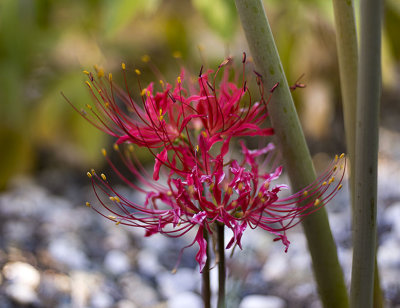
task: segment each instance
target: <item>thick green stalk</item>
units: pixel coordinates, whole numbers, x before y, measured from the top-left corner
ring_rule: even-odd
[[[261,0],[235,0],[246,38],[258,72],[263,76],[263,82],[266,89],[270,89],[279,81],[279,85],[275,90],[268,107],[275,133],[284,158],[285,166],[290,178],[293,189],[298,191],[314,181],[316,177],[309,151],[304,137],[290,91],[279,57],[263,5]],[[314,271],[321,299],[325,307],[337,307],[343,308],[348,307],[348,297],[342,271],[338,261],[336,247],[330,229],[326,211],[323,208],[303,220],[303,225],[313,263]]]
[[[225,308],[226,306],[225,286],[226,274],[225,254],[224,233],[224,225],[222,224],[217,223],[217,248],[219,258],[218,261],[218,298],[217,307],[220,308]]]
[[[357,103],[357,76],[358,54],[358,47],[354,9],[354,5],[352,0],[333,0],[336,34],[336,41],[338,57],[343,110],[347,149],[348,155],[350,159],[350,189],[351,193],[352,209],[354,208],[355,192],[355,158]],[[375,259],[374,307],[379,308],[383,307],[383,298],[379,281],[379,272],[376,259]]]
[[[354,162],[356,135],[357,87],[357,75],[358,53],[358,48],[354,8],[352,0],[333,0],[336,34],[336,41],[340,75],[340,80],[345,131],[348,157],[350,158],[350,186],[352,202],[354,202],[354,182],[355,166]]]
[[[377,175],[378,141],[379,109],[381,81],[381,32],[382,4],[380,0],[361,0],[360,5],[360,51],[358,73],[357,106],[356,146],[355,177],[355,200],[353,218],[353,261],[350,302],[352,307],[367,308],[373,305],[374,270],[376,246],[376,222],[377,200]]]

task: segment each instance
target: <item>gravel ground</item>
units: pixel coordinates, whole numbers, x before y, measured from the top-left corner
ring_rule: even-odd
[[[113,307],[122,308],[145,307],[201,307],[200,289],[201,279],[195,260],[196,247],[185,250],[177,274],[172,274],[180,249],[190,242],[190,237],[171,239],[157,235],[144,239],[142,230],[117,226],[82,205],[85,201],[93,198],[90,187],[86,184],[81,186],[74,176],[65,172],[46,170],[36,178],[15,178],[7,191],[0,194],[0,307],[85,307],[102,308]],[[290,248],[286,255],[282,243],[272,241],[273,237],[261,230],[247,230],[242,241],[244,246],[242,251],[237,249],[228,260],[228,307],[254,308],[259,307],[320,307],[312,275],[310,260],[306,247],[306,242],[299,226],[289,232]],[[400,307],[400,192],[398,188],[400,181],[400,135],[381,129],[381,148],[390,150],[380,152],[379,171],[379,211],[378,218],[379,246],[378,258],[382,283],[388,307]],[[350,213],[348,206],[348,191],[344,188],[328,206],[330,220],[347,282],[350,281],[351,266]],[[213,291],[216,291],[217,273],[215,269],[211,273]],[[232,234],[227,233],[228,240]]]

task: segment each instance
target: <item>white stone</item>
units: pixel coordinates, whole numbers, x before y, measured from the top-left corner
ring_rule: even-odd
[[[104,265],[107,270],[111,273],[115,275],[118,275],[126,272],[130,270],[130,261],[127,255],[123,252],[119,250],[110,250],[106,255],[104,261]]]
[[[108,308],[113,306],[114,301],[112,297],[108,294],[105,292],[97,292],[93,294],[91,298],[91,307],[96,308]]]
[[[39,285],[40,281],[40,274],[38,270],[31,265],[27,263],[21,262],[12,262],[6,264],[3,269],[3,273],[5,278],[10,281],[11,284],[15,284],[22,285],[26,286],[30,288],[35,288]]]
[[[80,270],[84,269],[88,266],[89,262],[84,252],[80,248],[80,244],[76,238],[71,235],[59,238],[54,238],[50,243],[48,248],[51,255],[56,261],[66,265],[71,268]]]
[[[154,307],[158,302],[158,296],[156,292],[153,287],[149,286],[140,276],[134,273],[128,273],[124,275],[119,279],[118,284],[122,286],[122,292],[125,299],[129,300],[139,307]]]
[[[184,292],[174,296],[168,300],[167,305],[168,308],[188,308],[186,307],[195,308],[201,308],[203,307],[203,303],[202,298],[198,295],[194,293],[190,292]]]
[[[167,298],[171,298],[177,295],[186,291],[194,291],[199,284],[201,283],[200,274],[191,269],[187,268],[178,268],[177,273],[173,274],[169,272],[163,272],[156,276],[157,282],[160,288],[160,291],[163,296]]]
[[[28,304],[37,302],[38,298],[37,299],[37,294],[35,290],[28,286],[23,284],[11,284],[6,287],[6,294],[12,298],[16,301],[22,304]]]
[[[280,298],[275,296],[254,295],[251,295],[244,297],[240,304],[239,308],[285,308],[286,304],[284,300]]]
[[[160,271],[164,270],[162,266],[160,264],[158,260],[157,256],[148,249],[143,249],[137,254],[136,259],[137,265],[139,269],[139,271],[147,275],[152,276],[156,276]]]

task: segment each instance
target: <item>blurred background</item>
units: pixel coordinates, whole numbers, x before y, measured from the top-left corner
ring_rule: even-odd
[[[133,252],[125,246],[132,245],[132,230],[116,237],[105,222],[92,220],[95,213],[75,212],[91,194],[85,172],[92,167],[105,168],[104,159],[100,152],[103,147],[109,148],[113,140],[95,129],[70,107],[60,93],[64,93],[73,104],[79,107],[91,102],[82,70],[92,70],[94,65],[100,66],[121,81],[121,62],[126,62],[128,74],[134,75],[134,68],[141,69],[145,82],[155,79],[150,67],[141,61],[142,55],[149,55],[153,64],[170,80],[176,78],[182,64],[196,75],[203,63],[213,69],[229,54],[240,60],[243,50],[249,54],[233,1],[224,0],[0,0],[0,204],[2,236],[0,250],[1,276],[0,307],[34,306],[42,307],[162,307],[163,299],[168,298],[155,281],[159,268],[134,278],[120,276],[149,260],[152,248],[140,246]],[[264,2],[289,83],[294,84],[299,77],[307,87],[293,92],[306,136],[317,165],[336,153],[345,151],[333,14],[331,2],[322,0],[273,0]],[[381,232],[400,235],[400,226],[391,224],[390,217],[400,216],[398,184],[400,153],[400,1],[386,0],[383,35],[383,82],[381,120],[380,187],[381,209],[392,208],[387,220],[383,214]],[[159,290],[151,304],[137,303],[113,289],[128,285],[132,290],[135,279],[138,285]],[[387,259],[398,268],[400,257],[398,237],[390,241]],[[253,272],[255,267],[249,270],[253,290],[274,290],[274,285],[265,278],[259,288]],[[389,302],[400,304],[399,285],[388,284],[386,295]],[[310,297],[305,296],[299,307],[309,307],[311,297],[318,304],[310,277]],[[80,294],[79,283],[86,285],[89,280],[97,293]],[[254,248],[258,264],[261,268],[268,257]],[[110,274],[115,284],[104,291],[105,272]],[[17,275],[22,272],[34,275],[29,283]],[[285,297],[283,302],[294,308],[294,299]],[[99,237],[106,236],[105,244],[95,247]],[[252,292],[250,286],[236,301]],[[172,256],[167,263],[172,267],[177,259]],[[348,233],[343,241],[345,249],[349,242]],[[93,274],[93,264],[98,264],[97,274]],[[77,254],[66,257],[74,248]],[[117,266],[125,270],[113,272]]]

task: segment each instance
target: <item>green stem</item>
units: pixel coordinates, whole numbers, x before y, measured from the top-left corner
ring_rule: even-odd
[[[222,224],[217,224],[217,240],[218,258],[219,256],[218,263],[218,282],[219,280],[218,289],[218,300],[217,307],[220,308],[225,308],[226,306],[225,291],[225,280],[226,276],[225,259],[225,255],[224,232],[224,225]]]
[[[204,308],[211,308],[211,298],[210,277],[210,264],[209,243],[209,239],[207,230],[204,228],[203,232],[204,238],[207,241],[206,256],[207,257],[205,265],[203,269],[202,276],[202,296],[203,298]]]
[[[356,25],[353,2],[352,0],[333,0],[336,34],[336,41],[338,57],[343,110],[345,131],[348,156],[350,160],[350,185],[352,204],[354,199],[354,182],[355,166],[354,161],[356,137],[355,135],[356,129],[357,93],[357,75],[358,51]]]
[[[360,5],[360,52],[358,72],[357,104],[356,151],[355,172],[355,199],[353,219],[353,261],[350,302],[352,307],[368,308],[373,306],[373,294],[376,245],[377,177],[378,142],[380,90],[381,82],[381,33],[382,3],[378,0],[361,0]]]
[[[350,161],[350,185],[352,208],[354,211],[355,189],[355,158],[357,103],[357,77],[358,51],[356,26],[353,0],[333,0],[333,4],[335,20],[336,36],[337,49],[339,65],[344,122],[346,137],[347,150]],[[379,272],[376,259],[375,257],[374,302],[374,308],[383,308],[383,298],[379,280]]]
[[[261,0],[235,0],[237,8],[252,56],[258,71],[263,77],[264,88],[270,89],[279,81],[279,85],[275,90],[269,105],[270,116],[291,182],[294,191],[298,191],[314,181],[316,177],[310,154],[305,140],[289,88]],[[339,264],[335,245],[325,209],[321,208],[320,210],[309,216],[303,221],[303,225],[313,263],[314,271],[320,296],[325,307],[348,307],[348,297],[342,271]]]

